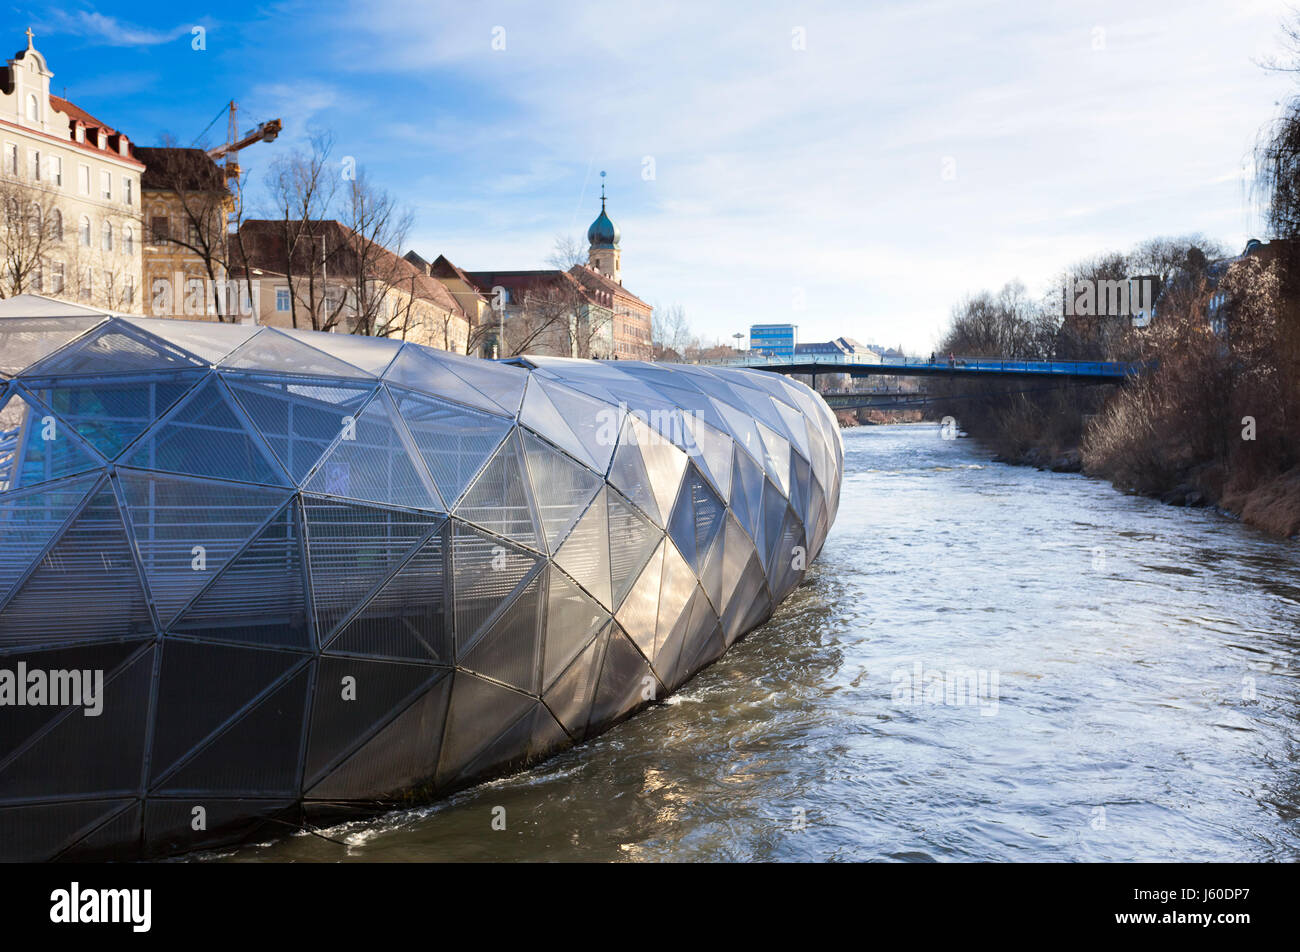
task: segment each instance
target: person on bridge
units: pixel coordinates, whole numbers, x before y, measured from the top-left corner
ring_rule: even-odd
[[[951,351],[948,359],[948,363],[950,367],[956,367],[955,356]]]

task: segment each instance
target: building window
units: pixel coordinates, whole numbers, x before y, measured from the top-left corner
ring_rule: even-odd
[[[92,243],[91,232],[91,224],[88,216],[82,216],[79,223],[79,241],[81,246],[86,247],[90,247]]]
[[[134,237],[132,228],[129,226],[124,226],[122,237],[122,253],[126,255],[134,255]]]
[[[50,176],[50,180],[53,185],[60,187],[63,185],[63,165],[61,156],[52,156],[49,161]]]
[[[53,241],[63,241],[63,219],[60,211],[57,208],[52,210],[50,220],[50,236]]]
[[[93,292],[94,281],[93,270],[87,267],[82,274],[81,286],[79,295],[82,300],[91,300]]]
[[[290,293],[288,288],[276,288],[276,312],[290,312]]]
[[[75,138],[78,143],[85,143],[85,128],[79,124],[76,128],[76,133]]]
[[[89,166],[85,164],[80,164],[78,169],[79,185],[80,194],[91,195],[91,170]]]
[[[40,120],[39,98],[34,94],[30,94],[27,98],[27,116],[28,120],[36,122]]]
[[[127,205],[133,205],[133,181],[128,177],[123,177],[122,186],[123,184],[123,202]]]
[[[97,135],[97,145],[99,149],[107,149],[107,135],[103,129],[99,129]]]
[[[125,276],[123,284],[123,300],[126,305],[134,305],[134,282],[132,276]]]
[[[42,178],[41,159],[41,154],[39,150],[33,150],[29,152],[29,176],[33,181],[40,182]]]
[[[16,176],[19,174],[18,163],[18,148],[16,144],[6,143],[5,148],[4,169],[6,173]]]
[[[65,289],[65,267],[63,262],[54,262],[51,267],[51,293],[57,294],[62,293]]]
[[[101,198],[105,200],[112,200],[112,174],[107,171],[102,171],[100,176],[101,180]]]
[[[168,218],[164,216],[155,216],[151,218],[151,228],[152,240],[155,244],[166,242],[168,239],[169,231]]]
[[[110,222],[106,221],[102,224],[101,234],[101,247],[103,251],[109,252],[113,250],[113,228]]]

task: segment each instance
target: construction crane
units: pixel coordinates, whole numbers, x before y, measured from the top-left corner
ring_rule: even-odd
[[[225,177],[228,182],[238,180],[241,170],[235,156],[241,150],[259,141],[272,142],[282,130],[282,121],[277,118],[259,124],[256,129],[240,138],[238,132],[237,119],[238,105],[233,99],[228,105],[228,130],[226,143],[206,151],[207,155],[214,160],[225,158]]]

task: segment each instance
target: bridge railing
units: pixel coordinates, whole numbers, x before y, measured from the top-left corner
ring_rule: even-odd
[[[882,357],[847,354],[808,354],[791,357],[741,357],[701,361],[702,364],[776,370],[785,367],[825,366],[829,368],[845,366],[869,366],[874,365],[930,371],[949,369],[995,373],[1059,374],[1064,376],[1125,377],[1138,369],[1131,363],[1115,361],[1108,362],[1094,361],[1006,359],[963,356],[926,358],[904,357]]]

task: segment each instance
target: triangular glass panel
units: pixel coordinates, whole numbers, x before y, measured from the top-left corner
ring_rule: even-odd
[[[453,507],[470,482],[501,443],[512,425],[508,420],[475,411],[459,405],[414,394],[399,388],[390,387],[402,420],[413,439],[446,505]]]
[[[676,656],[670,652],[671,657],[665,658],[665,653],[670,647],[670,639],[674,631],[687,613],[689,600],[694,592],[699,587],[697,577],[673,545],[667,545],[664,550],[664,560],[654,654],[650,657],[661,670],[670,671]],[[673,649],[681,647],[678,642]]]
[[[438,786],[454,784],[474,777],[479,769],[490,769],[494,764],[481,762],[481,757],[537,704],[536,700],[525,694],[493,683],[466,672],[457,671],[454,677],[453,691],[437,776]],[[525,732],[520,740],[520,751],[526,750],[527,730],[532,726],[525,723]]]
[[[0,319],[0,376],[13,376],[60,348],[68,344],[106,319],[101,315],[94,316],[13,318]]]
[[[710,479],[719,496],[724,499],[729,496],[734,442],[726,433],[716,429],[694,415],[684,415],[684,421],[691,438],[690,454],[693,460]]]
[[[207,639],[278,647],[311,648],[305,572],[301,551],[303,535],[296,503],[290,502],[226,567],[169,628],[173,631]]]
[[[89,475],[65,482],[0,496],[0,536],[5,542],[0,548],[0,607],[11,588],[26,572],[72,515],[98,480],[97,475]]]
[[[187,761],[161,785],[161,790],[169,793],[194,792],[265,797],[296,794],[299,786],[297,777],[310,679],[305,666]]]
[[[340,622],[349,615],[435,532],[440,522],[436,516],[350,503],[332,499],[303,495],[303,502],[309,541],[308,551],[318,638],[321,643],[326,643]]]
[[[215,364],[239,347],[260,329],[257,325],[247,324],[206,322],[157,318],[122,317],[122,320],[154,337],[163,339],[181,348],[206,363]]]
[[[616,493],[607,489],[608,531],[612,606],[618,606],[663,537],[663,533]]]
[[[549,587],[546,620],[543,684],[549,684],[609,619],[609,614],[586,594],[560,570],[553,566],[549,569]]]
[[[223,369],[232,370],[238,369],[335,378],[373,378],[371,374],[270,327],[266,327],[223,360],[220,365]]]
[[[534,514],[525,471],[524,455],[520,447],[518,435],[510,434],[456,507],[456,515],[493,532],[535,549],[544,549],[544,543]]]
[[[145,751],[146,728],[148,720],[150,687],[155,649],[151,646],[102,684],[101,708],[97,716],[83,716],[89,709],[65,708],[65,713],[46,733],[11,759],[0,772],[0,788],[8,799],[49,797],[52,790],[69,797],[91,798],[114,794],[131,794],[138,789]]]
[[[602,481],[598,475],[554,449],[544,441],[524,429],[521,434],[535,500],[541,522],[551,552],[555,551],[601,487]]]
[[[427,394],[496,414],[507,414],[512,418],[515,411],[508,411],[489,397],[473,387],[455,373],[443,362],[433,357],[425,350],[416,345],[407,343],[384,375],[387,381]],[[403,416],[408,415],[403,405]],[[519,388],[522,392],[522,381]]]
[[[567,732],[545,705],[538,703],[532,715],[532,726],[527,749],[527,759],[531,762],[547,757],[556,752],[571,745],[572,741]]]
[[[457,522],[453,522],[453,550],[454,598],[457,658],[463,657],[486,626],[522,589],[541,563],[537,556]]]
[[[634,431],[637,426],[645,427],[630,413],[624,421],[624,431],[614,455],[608,478],[609,484],[619,490],[658,525],[662,526],[664,517],[661,511],[643,459],[637,435]]]
[[[662,583],[662,568],[666,544],[662,540],[616,610],[616,618],[627,634],[647,657],[654,658],[660,593]]]
[[[688,455],[665,438],[637,421],[630,431],[635,435],[663,523],[667,522],[677,497],[682,476],[688,464]]]
[[[763,494],[763,545],[764,565],[770,572],[773,559],[777,551],[788,503],[782,494],[769,482],[765,482]]]
[[[715,405],[727,422],[735,442],[755,459],[761,461],[764,457],[764,451],[757,427],[757,422],[750,415],[719,400],[714,400]]]
[[[545,694],[542,701],[575,740],[581,739],[585,733],[598,684],[602,661],[611,625],[606,624],[598,637],[594,638],[559,676]]]
[[[303,380],[257,377],[231,374],[224,376],[225,382],[262,437],[267,441],[295,484],[301,483],[329,447],[355,417],[375,389],[364,385],[335,385]]]
[[[689,564],[698,571],[720,525],[725,511],[725,506],[697,469],[692,464],[687,470],[668,528],[669,534]]]
[[[7,399],[0,395],[0,494],[104,467],[104,462],[76,437],[74,430],[23,397],[15,390]]]
[[[530,376],[527,371],[495,361],[490,361],[438,351],[429,351],[430,355],[467,383],[472,389],[492,400],[504,413],[512,418],[519,412],[526,384]]]
[[[442,505],[422,465],[415,460],[401,432],[394,424],[396,413],[387,394],[381,391],[352,422],[343,426],[337,440],[304,487],[309,492],[419,509],[443,509]]]
[[[33,389],[34,396],[59,418],[74,427],[79,435],[104,458],[112,459],[150,425],[164,415],[188,390],[203,378],[201,372],[187,372],[179,374],[160,375],[152,379],[123,379],[107,377],[68,385],[41,385],[39,390]]]
[[[588,455],[581,441],[568,426],[543,387],[541,376],[534,375],[529,379],[519,418],[520,422],[536,433],[544,437],[567,452],[578,461],[594,470],[598,468]]]
[[[544,382],[543,386],[551,402],[569,429],[579,440],[585,453],[585,459],[602,478],[607,471],[620,431],[624,412],[621,408],[593,398],[556,383]]]
[[[33,379],[60,376],[85,376],[107,374],[137,374],[142,372],[199,369],[205,365],[186,351],[141,332],[120,320],[114,319],[71,345],[47,357],[23,371],[20,377]]]
[[[810,457],[808,437],[807,421],[802,413],[778,399],[772,398],[773,404],[782,418],[787,432],[792,439],[795,448],[803,457],[806,462]]]
[[[149,783],[154,784],[174,766],[301,662],[303,656],[293,652],[260,650],[221,644],[199,643],[170,638],[165,640],[158,683]]]
[[[762,469],[755,460],[737,446],[733,464],[733,473],[731,497],[731,509],[745,529],[756,542],[761,542],[760,536],[762,511],[762,499],[764,479]]]
[[[809,488],[811,481],[811,467],[807,460],[800,454],[794,452],[791,456],[790,504],[797,512],[803,514],[807,512]]]
[[[304,778],[308,784],[314,783],[325,770],[334,766],[369,737],[375,734],[420,693],[445,674],[447,670],[426,665],[325,656],[319,660],[311,713]]]
[[[696,672],[718,658],[726,649],[719,618],[700,589],[691,602],[689,617],[670,687],[674,689]]]
[[[139,581],[138,572],[112,489],[105,485],[97,491],[53,547],[0,610],[0,645],[53,645],[65,642],[106,640],[154,633],[154,627]]]
[[[118,476],[142,566],[160,622],[165,626],[271,518],[287,502],[287,492],[238,484],[176,478],[124,470]]]
[[[213,375],[189,394],[170,414],[143,437],[124,457],[122,465],[136,468],[283,486],[288,485],[286,477],[262,441],[251,433],[242,415],[233,405],[217,377]]]
[[[446,563],[449,555],[449,527],[431,537],[345,626],[328,646],[330,651],[416,660],[450,665],[452,661],[452,635],[447,594],[449,586]]]
[[[461,666],[493,680],[500,681],[532,694],[539,694],[542,617],[545,596],[542,584],[543,580],[538,574],[527,586],[503,611],[460,661]]]
[[[577,581],[607,609],[611,604],[609,541],[610,532],[604,496],[606,490],[602,489],[555,555],[555,562]]]
[[[374,801],[376,791],[397,797],[418,786],[432,780],[436,771],[453,679],[447,672],[416,700],[307,792],[307,799],[340,800],[362,798]]]
[[[647,687],[654,689],[653,697],[658,696],[661,687],[645,659],[615,625],[611,632],[603,663],[599,686],[593,704],[588,729],[593,734],[621,719],[645,704]]]
[[[771,604],[766,585],[766,578],[760,558],[755,554],[749,560],[740,576],[733,594],[723,612],[724,641],[728,646],[759,623],[771,612]]]
[[[789,496],[789,480],[791,451],[789,441],[770,428],[761,423],[757,423],[763,442],[766,474],[780,489],[783,495]]]
[[[279,328],[281,332],[343,361],[350,366],[376,376],[380,376],[392,362],[396,354],[403,344],[400,340],[334,331],[321,332],[284,328]]]

